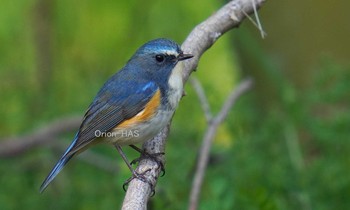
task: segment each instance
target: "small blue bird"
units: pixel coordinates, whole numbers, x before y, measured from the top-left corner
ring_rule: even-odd
[[[42,184],[39,192],[43,192],[46,188],[72,157],[83,151],[92,145],[101,142],[109,143],[114,145],[125,161],[125,156],[121,150],[121,146],[142,143],[152,138],[164,128],[170,120],[178,104],[183,92],[182,70],[183,65],[181,61],[194,57],[190,54],[184,54],[179,45],[173,41],[166,39],[155,39],[141,46],[122,69],[115,74],[105,83],[96,96],[86,112],[79,129],[73,141],[51,171]]]

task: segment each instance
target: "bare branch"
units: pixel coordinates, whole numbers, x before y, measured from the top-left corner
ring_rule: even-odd
[[[193,54],[196,57],[184,62],[183,81],[187,81],[192,71],[197,67],[199,59],[204,52],[213,45],[218,38],[226,32],[231,29],[238,26],[246,16],[244,15],[243,11],[248,14],[252,14],[254,11],[254,6],[258,8],[267,0],[255,0],[256,5],[253,5],[250,0],[233,0],[228,3],[206,20],[194,28],[182,45],[184,52]],[[143,183],[136,179],[135,179],[130,182],[123,204],[122,209],[146,209],[147,202],[151,192],[150,187],[147,183]],[[153,139],[145,143],[142,147],[148,151],[164,152],[165,145],[169,130],[169,125]],[[154,182],[155,187],[160,171],[154,164],[152,160],[145,160],[140,162],[136,170],[144,171],[144,168],[151,169],[144,175]],[[211,138],[216,133],[213,131],[208,131],[207,138]]]
[[[260,32],[261,36],[264,39],[265,38],[267,34],[266,33],[263,29],[262,25],[260,21],[259,15],[258,14],[257,9],[255,5],[255,0],[251,0],[252,2],[253,7],[254,11],[254,15],[255,15],[256,22],[247,14],[243,11],[243,13],[251,22]]]
[[[240,96],[251,88],[253,83],[251,79],[247,79],[240,83],[238,87],[234,89],[226,100],[220,111],[217,116],[215,116],[214,120],[209,123],[208,127],[203,139],[196,170],[191,190],[190,199],[189,210],[193,210],[197,209],[200,191],[202,185],[205,172],[208,162],[210,149],[214,138],[216,133],[219,126],[224,120],[227,116],[230,110]]]
[[[206,118],[208,124],[212,119],[213,117],[211,111],[209,103],[205,94],[203,88],[201,84],[197,78],[192,76],[189,80],[190,83],[196,92],[200,102],[201,106]]]
[[[50,148],[57,150],[61,153],[66,149],[66,145],[61,141],[60,136],[66,133],[76,131],[79,126],[81,122],[81,117],[74,116],[72,117],[65,117],[57,120],[53,122],[31,134],[26,135],[18,137],[14,137],[6,138],[0,140],[0,157],[13,157],[31,150],[35,147],[43,146],[41,145],[45,144],[50,144]],[[90,151],[86,151],[77,157],[77,158],[87,163],[95,166],[109,172],[114,173],[118,171],[118,166],[113,160],[98,154],[94,153]]]
[[[214,120],[214,123],[218,124],[223,122],[227,116],[228,114],[228,113],[233,105],[239,97],[241,95],[253,86],[253,82],[251,78],[248,78],[239,84],[239,85],[230,95],[228,99],[225,102],[221,110]]]
[[[25,136],[19,137],[15,137],[3,139],[0,140],[0,157],[12,157],[29,150],[37,146],[55,141],[59,135],[63,134],[63,133],[75,131],[79,126],[81,122],[81,117],[66,117],[68,118],[63,118],[55,121],[47,126],[44,127],[31,134]]]

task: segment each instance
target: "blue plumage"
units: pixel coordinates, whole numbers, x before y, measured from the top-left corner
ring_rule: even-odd
[[[155,113],[148,113],[152,118],[140,118],[148,121],[138,122],[130,129],[143,130],[146,135],[137,137],[141,139],[124,138],[120,137],[105,141],[118,145],[127,143],[128,144],[145,141],[156,134],[163,127],[167,124],[176,108],[171,106],[173,110],[169,110],[168,101],[176,94],[175,98],[179,98],[182,93],[182,83],[175,87],[169,87],[169,78],[180,78],[181,74],[171,77],[172,71],[179,61],[193,57],[192,55],[184,54],[176,43],[170,40],[164,39],[157,39],[147,43],[138,49],[125,66],[108,80],[97,94],[84,116],[82,123],[73,141],[41,185],[40,190],[42,192],[73,156],[84,150],[91,145],[105,139],[97,138],[95,131],[110,132],[118,128],[119,125],[128,120],[143,113],[156,94],[160,92],[160,101],[158,106],[151,105]]]

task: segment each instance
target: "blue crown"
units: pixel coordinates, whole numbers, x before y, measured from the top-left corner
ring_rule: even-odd
[[[180,53],[181,51],[180,46],[175,42],[171,40],[162,38],[160,38],[158,39],[152,40],[146,43],[137,50],[136,54],[153,53],[158,52],[160,53],[165,52],[163,53],[169,52]]]

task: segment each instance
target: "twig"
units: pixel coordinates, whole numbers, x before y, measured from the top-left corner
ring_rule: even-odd
[[[253,10],[254,8],[254,13],[257,23],[258,28],[261,34],[262,38],[265,38],[266,34],[262,27],[262,25],[260,21],[260,20],[255,4],[255,0],[252,0]]]
[[[69,132],[76,131],[79,126],[81,122],[81,117],[72,116],[74,117],[65,117],[54,121],[46,126],[41,128],[35,132],[30,134],[18,137],[14,137],[6,138],[0,140],[0,157],[12,157],[17,156],[31,150],[35,147],[43,146],[41,145],[45,144],[49,144],[55,150],[59,150],[61,154],[66,148],[66,145],[60,144],[61,140],[59,137],[64,134]],[[114,161],[101,155],[99,155],[90,151],[86,151],[77,157],[77,158],[87,163],[95,166],[109,172],[114,173],[118,171],[118,165],[114,163]]]
[[[242,11],[248,14],[253,13],[254,9],[250,0],[233,0],[228,3],[206,20],[194,28],[182,45],[184,52],[193,54],[196,57],[184,62],[183,81],[187,81],[192,71],[197,67],[199,59],[204,52],[213,45],[218,38],[226,32],[231,29],[238,26],[246,16],[244,15]],[[143,183],[136,179],[135,179],[130,182],[123,204],[122,209],[146,209],[148,199],[151,193],[151,189],[147,183]],[[164,152],[165,145],[169,130],[169,124],[168,127],[164,129],[153,139],[145,143],[142,147],[148,151]],[[155,187],[160,171],[156,164],[151,160],[145,160],[140,162],[136,170],[143,169],[142,172],[146,168],[150,170],[144,176],[150,179]],[[255,0],[255,7],[258,8],[267,0]]]
[[[66,117],[57,120],[31,134],[19,137],[13,137],[2,139],[0,141],[0,157],[12,157],[24,152],[28,151],[34,147],[49,143],[54,142],[56,138],[64,133],[75,131],[79,126],[81,122],[81,117]]]
[[[251,88],[253,83],[251,79],[247,79],[240,83],[238,87],[234,89],[226,100],[220,111],[208,125],[208,127],[203,139],[196,170],[193,183],[191,189],[189,209],[193,210],[197,209],[200,191],[202,185],[205,172],[208,162],[210,149],[219,125],[222,123],[227,116],[230,110],[240,96]]]
[[[236,101],[240,95],[241,95],[252,87],[253,82],[251,78],[248,78],[239,84],[239,85],[232,93],[226,101],[223,106],[221,110],[215,119],[213,123],[219,124],[220,123],[224,120],[228,114],[228,113],[233,105]]]
[[[197,78],[192,76],[189,80],[190,83],[194,89],[197,94],[198,97],[203,111],[205,115],[208,124],[212,119],[213,117],[211,111],[209,103],[205,94],[203,88],[201,84],[198,80]]]

